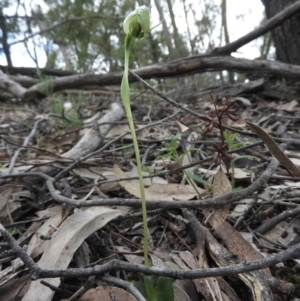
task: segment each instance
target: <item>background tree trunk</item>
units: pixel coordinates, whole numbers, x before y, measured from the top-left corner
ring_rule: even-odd
[[[300,65],[300,14],[297,14],[291,18],[283,23],[283,24],[272,31],[273,38],[276,49],[276,55],[278,60],[282,62]],[[272,17],[277,13],[281,11],[285,7],[291,4],[296,2],[296,0],[262,0],[265,7],[266,13],[268,19]]]
[[[0,38],[0,42],[3,46],[3,51],[6,57],[8,67],[12,67],[12,63],[9,46],[8,43],[8,35],[6,23],[6,19],[4,17],[2,9],[0,11],[0,28],[2,32],[2,37]]]
[[[172,41],[171,34],[169,30],[165,21],[162,24],[164,34],[164,38],[167,46],[170,58],[173,59],[177,58],[175,53],[174,52]],[[155,4],[156,7],[159,14],[160,20],[165,20],[164,15],[163,9],[161,5],[159,0],[154,0]]]

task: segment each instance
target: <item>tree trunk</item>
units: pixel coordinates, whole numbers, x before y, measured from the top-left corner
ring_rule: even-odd
[[[299,13],[294,16],[272,31],[273,40],[276,48],[276,52],[277,60],[285,63],[289,63],[293,64],[300,65],[300,15]],[[262,0],[265,7],[266,13],[268,19],[272,17],[281,11],[285,7],[291,4],[296,2],[298,0]]]
[[[8,31],[6,25],[6,20],[3,14],[2,8],[0,11],[0,28],[2,32],[2,38],[0,38],[0,44],[2,41],[3,51],[6,57],[8,67],[12,67],[12,63],[8,41]]]
[[[168,0],[166,1],[168,6],[170,18],[171,18],[171,22],[173,29],[173,34],[176,51],[178,57],[183,57],[188,55],[188,51],[186,48],[181,36],[179,34],[178,28],[175,20],[175,16],[173,10],[173,5],[171,1],[172,0]]]
[[[171,34],[167,26],[165,21],[162,23],[164,35],[165,40],[168,50],[170,58],[173,59],[177,58],[173,48]],[[160,3],[160,0],[154,0],[155,4],[156,7],[159,14],[160,20],[164,20],[164,14],[163,9]]]
[[[222,0],[221,7],[222,15],[222,27],[224,35],[225,43],[228,44],[230,43],[228,28],[227,19],[227,2],[226,0]],[[228,72],[228,75],[229,81],[232,85],[234,82],[234,73],[232,72]],[[221,70],[220,74],[221,80],[222,78],[222,72]]]

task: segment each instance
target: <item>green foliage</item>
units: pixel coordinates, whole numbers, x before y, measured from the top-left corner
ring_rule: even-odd
[[[8,34],[8,39],[9,39],[13,38],[16,34],[20,32],[20,25],[17,19],[15,18],[5,18],[4,20],[6,29]],[[1,0],[0,3],[0,13],[1,17],[3,14],[3,10],[7,8],[9,8],[15,4],[15,1],[11,0]],[[3,45],[3,40],[4,36],[3,32],[1,32],[0,41],[1,46]],[[3,50],[2,47],[0,49],[0,55]]]
[[[294,284],[297,290],[298,289],[299,291],[300,287],[300,276],[298,271],[294,268],[286,268],[285,274],[283,278],[286,281]]]
[[[125,36],[120,34],[123,18],[135,9],[136,1],[132,0],[123,1],[111,0],[94,1],[90,0],[44,0],[49,8],[48,13],[43,12],[40,7],[36,7],[32,10],[35,17],[31,22],[32,26],[43,28],[50,27],[59,22],[63,22],[60,26],[50,31],[45,31],[42,38],[47,39],[47,48],[48,66],[60,66],[59,62],[62,61],[68,70],[75,70],[81,72],[108,72],[119,71],[123,65],[122,58],[124,51],[123,47]],[[158,60],[153,60],[152,50],[156,53],[155,57],[162,59],[165,57],[157,34],[146,37],[146,38],[139,41],[135,47],[139,49],[138,54],[133,53],[131,66],[145,65]]]
[[[8,30],[9,43],[13,43],[25,36],[30,36],[31,32],[41,31],[41,34],[35,36],[27,41],[27,48],[23,50],[29,53],[32,58],[38,61],[42,50],[47,56],[47,68],[61,68],[83,72],[107,73],[121,70],[123,63],[124,43],[125,35],[119,33],[125,16],[134,11],[137,5],[147,5],[151,11],[157,11],[156,4],[151,0],[142,1],[128,0],[124,1],[116,0],[103,0],[99,1],[87,0],[44,0],[45,6],[32,4],[26,13],[27,18],[18,18],[18,15],[23,15],[23,6],[18,4],[18,0],[5,0],[0,3],[0,8],[17,8],[15,12],[16,18],[9,17],[5,19]],[[217,3],[206,0],[198,3],[178,3],[180,9],[184,9],[184,14],[188,17],[185,22],[179,22],[177,17],[178,11],[173,9],[171,1],[161,1],[160,7],[170,17],[166,18],[167,27],[171,29],[168,32],[157,30],[151,32],[142,39],[138,39],[132,47],[130,68],[136,68],[150,64],[163,62],[181,57],[204,52],[208,49],[220,43],[212,38],[216,27],[216,22],[220,9]],[[200,82],[205,85],[216,83],[216,74],[207,74],[193,75],[193,82]],[[178,83],[177,79],[162,79],[160,83],[167,83],[170,87],[162,87],[168,90]],[[200,86],[185,82],[193,90]],[[135,31],[139,32],[139,24]],[[30,46],[34,45],[34,51]],[[196,13],[201,10],[201,14]]]
[[[61,115],[63,112],[64,108],[63,104],[63,100],[61,98],[57,97],[58,98],[52,99],[52,112],[56,114]]]
[[[153,282],[151,276],[147,275],[145,275],[144,278],[144,283],[147,296],[147,299],[150,301],[157,301],[157,292],[155,288],[154,287]]]
[[[174,299],[174,291],[173,287],[174,279],[168,278],[169,277],[160,276],[158,279],[156,287],[157,295],[157,301],[173,301]]]
[[[6,229],[9,234],[13,236],[13,235],[17,234],[21,234],[23,232],[17,227],[9,227]]]
[[[171,138],[171,143],[166,147],[164,147],[157,150],[162,153],[164,154],[159,155],[158,158],[166,158],[166,157],[173,161],[178,161],[179,157],[178,155],[177,148],[180,138],[181,140],[181,135],[182,134],[178,133]]]
[[[164,154],[157,156],[160,158],[166,158],[166,157],[172,161],[176,162],[180,165],[182,165],[182,162],[184,158],[184,156],[188,155],[188,153],[193,151],[197,151],[199,150],[195,149],[192,148],[187,151],[186,151],[181,155],[178,154],[177,147],[179,143],[179,141],[182,135],[178,132],[176,135],[172,137],[170,145],[166,147],[159,149],[160,152],[164,152]],[[208,186],[206,185],[210,185],[204,180],[198,176],[194,174],[194,167],[183,170],[188,182],[193,188],[200,197],[200,194],[195,183],[194,184],[194,180],[199,183]]]
[[[123,140],[121,140],[122,148],[122,152],[125,156],[126,153],[134,153],[134,147],[132,145],[128,145],[128,144],[123,142]]]
[[[224,134],[224,138],[228,146],[229,151],[233,151],[250,143],[246,142],[236,142],[237,139],[239,135],[238,133],[228,134],[225,131]]]
[[[142,282],[134,280],[133,282],[132,280],[133,285],[138,289],[145,298],[147,298],[147,293],[145,287],[145,286]]]
[[[187,176],[187,177],[192,179],[198,183],[204,185],[202,186],[209,185],[204,179],[194,173],[195,167],[191,167],[186,169],[185,168],[185,172]]]
[[[53,92],[53,88],[54,82],[52,77],[50,76],[44,76],[41,72],[39,68],[36,69],[36,74],[41,82],[44,84],[42,86],[41,84],[40,92],[46,95],[46,96],[50,96]]]
[[[56,64],[58,56],[58,55],[57,51],[53,50],[48,56],[47,63],[46,67],[49,68],[55,69],[53,68],[57,67]]]
[[[125,16],[134,11],[137,6],[147,5],[151,11],[157,12],[158,8],[154,1],[146,0],[128,0],[124,1],[116,0],[103,0],[99,1],[87,0],[44,0],[45,5],[33,4],[26,8],[26,18],[17,17],[24,14],[24,7],[16,0],[2,0],[0,4],[0,9],[9,8],[3,12],[10,16],[5,19],[8,35],[9,44],[39,31],[40,34],[28,39],[21,52],[29,52],[33,58],[39,57],[41,51],[47,55],[47,68],[61,68],[83,72],[107,73],[121,70],[123,63],[124,44],[125,36],[120,30]],[[217,20],[220,14],[220,6],[217,2],[206,0],[202,1],[179,1],[175,11],[172,1],[161,1],[160,5],[164,13],[169,16],[165,18],[168,31],[155,30],[135,42],[131,56],[130,68],[135,68],[195,54],[202,53],[215,46],[221,45],[221,41],[214,38],[219,31]],[[186,86],[190,87],[188,95],[194,90],[200,87],[197,83],[201,82],[201,89],[209,84],[214,85],[216,81],[216,73],[197,74],[185,80]],[[172,90],[174,85],[178,83],[177,79],[159,79],[160,84],[165,82],[173,86],[164,88]],[[141,29],[137,24],[133,35],[137,36]],[[181,16],[185,15],[186,20],[178,18],[178,9]],[[150,30],[143,30],[143,34]]]
[[[70,127],[71,126],[75,127],[83,125],[82,124],[82,120],[78,118],[78,112],[81,106],[82,100],[83,99],[81,95],[77,97],[70,95],[68,95],[66,100],[65,100],[61,97],[57,95],[56,97],[51,98],[52,113],[53,112],[54,113],[65,117],[62,122],[62,128]],[[65,102],[69,102],[71,104],[71,108],[67,110],[65,110],[64,105]]]
[[[228,134],[225,132],[223,132],[224,138],[228,146],[229,151],[233,151],[244,146],[251,144],[250,142],[242,142],[236,141],[239,135],[238,133]],[[256,157],[247,155],[237,155],[231,159],[231,172],[232,170],[231,179],[232,190],[237,190],[240,188],[235,188],[235,184],[234,175],[235,174],[234,169],[234,164],[237,160],[245,158],[252,159],[257,159]]]
[[[149,173],[150,175],[154,173],[156,166],[156,162],[154,162],[151,166],[143,165],[143,170]],[[153,179],[153,178],[150,178],[152,183]]]
[[[124,21],[123,27],[126,35],[124,44],[125,60],[124,68],[124,72],[121,84],[121,96],[127,117],[133,141],[134,149],[136,157],[141,197],[143,219],[144,241],[144,259],[145,265],[149,265],[148,256],[148,231],[147,216],[146,201],[144,185],[140,155],[137,139],[135,131],[131,109],[130,100],[130,90],[128,78],[129,68],[129,59],[130,49],[134,38],[140,38],[150,31],[150,22],[149,11],[147,7],[142,6],[137,9],[128,15]]]
[[[143,279],[143,283],[140,281],[133,281],[134,286],[139,290],[148,301],[174,301],[174,293],[173,284],[175,280],[171,278],[162,276],[158,277],[155,287],[151,276],[145,275],[144,275]]]

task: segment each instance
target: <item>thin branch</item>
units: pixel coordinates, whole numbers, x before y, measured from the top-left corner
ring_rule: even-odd
[[[221,56],[212,56],[208,57],[189,57],[163,64],[158,64],[147,66],[132,71],[144,79],[174,77],[214,71],[224,70],[240,72],[259,72],[268,73],[282,77],[299,78],[300,74],[300,66],[263,60],[258,60],[238,59],[233,57]],[[115,72],[107,74],[80,74],[68,76],[61,78],[53,79],[44,81],[30,87],[24,95],[24,100],[35,98],[42,98],[47,95],[43,92],[50,83],[53,90],[51,91],[56,92],[73,88],[79,88],[83,86],[91,86],[96,85],[100,86],[111,85],[120,85],[123,73],[124,72]],[[134,82],[138,81],[133,75],[129,75],[129,82]]]
[[[260,234],[264,234],[278,224],[283,221],[285,221],[289,218],[297,216],[300,214],[300,207],[297,207],[297,208],[290,210],[285,211],[271,218],[266,221],[254,231]]]
[[[208,200],[192,201],[184,201],[180,200],[176,201],[152,200],[147,200],[147,209],[168,208],[213,208],[218,207],[235,202],[253,195],[253,193],[263,188],[263,187],[274,173],[279,164],[278,159],[273,158],[262,175],[254,182],[249,186],[243,190],[234,192]],[[68,204],[74,207],[104,206],[128,206],[136,208],[140,208],[140,199],[109,199],[87,200],[83,199],[75,200],[61,195],[61,194],[54,186],[55,179],[42,173],[34,172],[29,172],[25,174],[24,173],[0,177],[3,179],[10,177],[40,177],[46,180],[46,184],[49,191],[54,200],[59,203]],[[129,179],[121,179],[125,181]]]
[[[28,255],[26,251],[20,247],[16,240],[8,233],[1,223],[0,224],[0,232],[2,235],[4,239],[9,245],[11,248],[16,254],[24,263],[29,269],[29,270],[33,271],[36,270],[37,267],[35,263],[32,258]]]
[[[10,162],[10,164],[8,170],[7,169],[6,174],[10,174],[12,171],[14,167],[16,161],[21,151],[24,150],[29,143],[31,139],[35,134],[38,128],[38,125],[43,121],[47,120],[49,118],[47,117],[39,119],[36,121],[35,121],[34,125],[30,133],[25,139],[22,146],[15,152]]]
[[[109,276],[104,276],[103,275],[102,280],[115,285],[119,287],[121,287],[127,290],[139,301],[146,301],[146,299],[144,297],[136,287],[131,283],[127,281],[117,278]]]
[[[157,95],[175,107],[179,108],[186,112],[195,116],[205,121],[213,121],[207,115],[203,115],[198,113],[193,110],[190,109],[184,105],[181,104],[168,97],[163,93],[154,88],[150,85],[134,72],[133,71],[129,69],[129,74],[130,74],[141,82],[148,88]]]
[[[112,145],[117,141],[118,141],[127,135],[130,134],[130,131],[126,131],[126,132],[121,134],[115,138],[111,140],[102,147],[99,149],[95,151],[90,153],[83,157],[75,161],[56,175],[55,180],[56,180],[60,179],[70,171],[76,167],[77,165],[91,157],[92,157],[100,153],[101,153],[111,145]],[[136,133],[142,131],[147,128],[152,127],[175,117],[180,111],[176,111],[175,113],[161,120],[154,122],[148,124],[140,128],[136,129]]]
[[[179,279],[191,279],[222,276],[229,276],[261,269],[281,263],[292,258],[299,258],[300,250],[300,243],[297,244],[279,253],[271,255],[269,257],[230,266],[219,268],[200,269],[190,270],[176,270],[158,267],[149,267],[139,264],[134,264],[125,262],[118,260],[113,260],[100,266],[89,268],[75,268],[64,270],[55,270],[43,269],[37,266],[28,254],[19,246],[14,238],[6,231],[4,227],[0,223],[0,232],[13,250],[14,250],[31,272],[33,279],[50,278],[62,277],[67,278],[87,277],[93,275],[102,275],[108,272],[121,271],[134,272],[153,275],[164,276]]]
[[[228,55],[233,52],[234,52],[241,47],[245,45],[275,28],[280,25],[285,21],[289,19],[300,11],[300,1],[298,1],[286,7],[280,12],[268,20],[262,25],[240,38],[222,47],[219,47],[207,52],[205,55],[213,54],[216,55]],[[201,58],[201,55],[197,56]]]
[[[69,22],[76,22],[81,21],[87,19],[93,19],[97,18],[100,19],[104,16],[96,14],[98,15],[93,15],[81,17],[71,17],[64,20],[58,22],[46,28],[42,29],[39,31],[31,34],[24,38],[20,40],[15,41],[8,44],[8,46],[11,46],[20,43],[22,43],[38,35],[40,35],[53,30]],[[111,17],[109,18],[114,18],[118,20],[122,20],[122,18],[120,17]],[[105,17],[108,18],[108,16]]]

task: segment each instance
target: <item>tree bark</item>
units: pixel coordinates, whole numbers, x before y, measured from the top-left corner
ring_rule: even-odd
[[[3,14],[3,12],[4,11],[0,10],[0,28],[2,32],[2,37],[0,40],[2,43],[3,47],[3,51],[5,55],[7,62],[8,67],[12,67],[12,62],[10,53],[10,49],[8,43],[8,33],[6,24],[6,20]]]
[[[171,1],[172,0],[168,0],[166,1],[168,6],[170,18],[171,18],[171,22],[173,29],[173,36],[177,54],[177,57],[183,57],[188,55],[188,51],[187,48],[186,48],[181,36],[179,34],[178,28],[175,19],[175,17]]]
[[[174,52],[172,41],[171,34],[167,26],[165,20],[162,24],[164,35],[165,40],[169,53],[171,59],[175,59],[176,58],[176,54]],[[164,20],[164,14],[163,9],[161,5],[159,0],[154,0],[155,4],[156,7],[159,14],[160,20]]]
[[[226,45],[230,43],[229,32],[228,33],[227,15],[227,2],[226,0],[222,0],[221,6],[222,16],[222,27],[224,35],[225,43]],[[234,80],[234,73],[230,72],[229,71],[228,76],[229,81],[232,85],[235,81]],[[222,72],[220,72],[220,76],[221,78],[223,77]]]
[[[276,28],[272,31],[273,40],[276,48],[276,52],[277,60],[282,62],[300,65],[300,12],[286,21],[280,26]],[[295,0],[262,0],[265,7],[267,18],[269,19],[281,11],[287,6],[297,2],[299,2]]]

